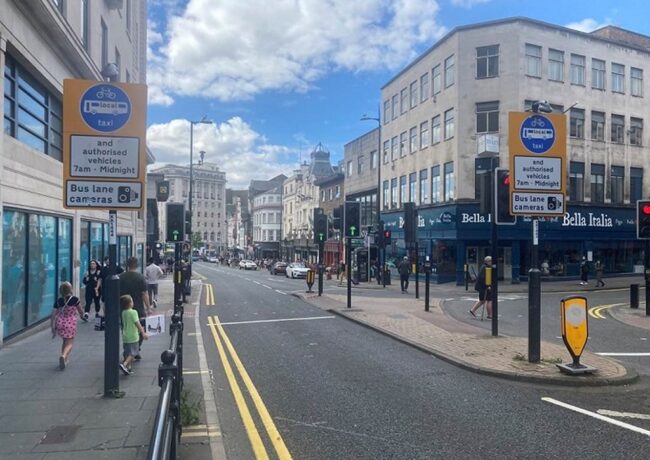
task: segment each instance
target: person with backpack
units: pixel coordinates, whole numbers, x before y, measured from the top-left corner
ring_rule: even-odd
[[[411,265],[408,256],[404,256],[403,259],[398,268],[400,276],[400,284],[402,293],[408,293],[409,278],[411,273]]]
[[[492,265],[492,260],[491,256],[486,256],[483,263],[480,268],[474,287],[477,292],[478,290],[479,298],[475,305],[468,312],[475,318],[477,317],[476,312],[481,306],[485,304],[487,311],[487,318],[492,320],[492,310],[491,287],[486,284],[486,268],[491,267]]]

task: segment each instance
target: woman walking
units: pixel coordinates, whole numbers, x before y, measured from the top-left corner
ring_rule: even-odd
[[[83,283],[86,287],[85,294],[85,302],[84,313],[82,319],[87,322],[91,303],[94,303],[95,307],[95,316],[98,317],[100,310],[101,271],[99,268],[99,263],[95,260],[90,260],[89,269],[85,274],[83,279]]]
[[[77,297],[72,295],[72,285],[68,282],[63,282],[59,289],[60,296],[54,305],[53,312],[51,316],[51,326],[53,334],[53,339],[57,334],[63,339],[61,353],[59,360],[59,369],[64,370],[68,362],[69,355],[72,349],[73,343],[77,328],[77,315],[82,316],[83,312],[80,301]]]

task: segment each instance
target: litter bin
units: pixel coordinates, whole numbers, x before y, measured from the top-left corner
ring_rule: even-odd
[[[391,285],[391,274],[390,270],[386,268],[383,273],[383,279],[382,281],[383,283],[385,279],[385,285]]]
[[[639,284],[631,284],[630,289],[630,307],[636,309],[638,308],[639,304]]]

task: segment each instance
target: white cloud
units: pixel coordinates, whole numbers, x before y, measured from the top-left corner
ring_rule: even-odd
[[[436,0],[368,0],[361,2],[345,0],[220,0],[190,0],[182,14],[169,16],[165,33],[156,32],[156,24],[150,24],[149,84],[154,86],[152,103],[169,103],[173,95],[204,96],[224,101],[249,99],[261,92],[271,90],[306,91],[327,74],[336,71],[354,72],[397,68],[415,57],[418,47],[431,45],[447,31],[435,21],[439,7]],[[158,38],[164,38],[164,43],[157,43]]]
[[[451,3],[453,6],[465,8],[466,9],[470,9],[476,5],[490,2],[492,0],[452,0]]]
[[[607,22],[601,23],[596,20],[592,18],[585,18],[580,21],[574,22],[569,23],[565,25],[565,27],[588,33],[605,26],[609,24],[608,20]]]
[[[290,174],[297,165],[297,153],[286,147],[268,144],[265,138],[254,130],[239,117],[234,117],[226,122],[214,125],[199,124],[194,126],[194,162],[198,161],[200,150],[206,151],[205,161],[217,164],[221,170],[225,172],[229,188],[246,188],[252,179],[269,179],[280,173]],[[151,125],[147,131],[147,143],[156,158],[156,163],[149,168],[154,169],[165,164],[189,164],[189,150],[190,126],[187,120],[175,119],[167,123]]]

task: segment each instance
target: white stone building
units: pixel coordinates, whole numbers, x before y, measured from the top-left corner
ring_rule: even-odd
[[[76,0],[2,0],[0,4],[0,76],[4,90],[4,103],[0,108],[1,139],[0,146],[0,205],[2,210],[3,228],[0,237],[2,244],[2,286],[0,318],[0,345],[4,337],[15,335],[49,317],[61,281],[71,281],[77,293],[90,259],[101,259],[108,253],[108,211],[63,210],[62,123],[63,79],[102,80],[101,71],[105,63],[116,63],[120,69],[119,81],[146,84],[146,0],[104,1]],[[123,264],[130,255],[144,256],[145,232],[142,212],[118,212],[118,262]]]
[[[256,258],[264,259],[269,258],[278,258],[280,254],[280,243],[282,239],[282,217],[283,203],[282,194],[284,181],[288,178],[281,174],[267,181],[253,180],[249,187],[249,206],[252,224],[252,237]]]

